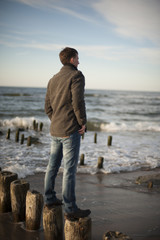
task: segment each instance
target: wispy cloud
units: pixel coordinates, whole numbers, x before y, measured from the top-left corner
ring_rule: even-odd
[[[88,56],[86,57],[98,58],[104,61],[124,61],[128,60],[130,61],[147,62],[151,64],[160,64],[160,48],[140,48],[136,47],[132,48],[129,48],[125,46],[117,46],[95,45],[73,45],[70,47],[73,47],[77,49],[80,53],[81,54]],[[42,43],[35,41],[25,43],[3,40],[1,38],[0,42],[0,46],[1,45],[12,48],[25,49],[38,49],[44,51],[59,51],[65,47],[67,45],[63,44],[56,44]]]
[[[93,17],[84,14],[76,8],[81,5],[76,1],[55,0],[18,0],[12,0],[29,6],[35,8],[41,9],[42,10],[46,9],[50,11],[53,10],[55,10],[71,16],[82,20],[85,21],[89,22],[96,23],[96,22]]]
[[[97,1],[91,0],[82,1],[69,0],[71,1],[59,0],[12,0],[38,9],[51,11],[55,10],[60,12],[82,20],[88,22],[97,23],[98,21],[93,14],[89,14],[88,10],[86,15],[84,11],[86,8],[92,12],[98,12],[102,17],[108,21],[113,24],[113,30],[119,35],[130,38],[138,40],[149,40],[158,45],[159,45],[160,41],[160,5],[160,0],[140,0],[142,1],[136,0],[133,1],[129,0],[101,0]]]
[[[140,0],[142,1],[136,0],[133,1],[129,0],[118,0],[120,1],[114,0],[100,0],[93,4],[93,8],[101,14],[105,19],[113,24],[115,32],[125,37],[129,37],[135,39],[147,39],[157,44],[160,43],[160,6],[160,1],[155,0],[149,1],[151,0]]]
[[[1,40],[0,38],[0,45],[1,45],[12,48],[24,48],[37,49],[50,51],[54,51],[58,50],[62,48],[62,45],[58,44],[43,44],[42,42],[42,44],[35,41],[34,41],[30,43],[29,42],[27,43],[20,43],[11,41]]]

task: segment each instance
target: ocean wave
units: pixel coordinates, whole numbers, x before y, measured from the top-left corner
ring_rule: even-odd
[[[133,132],[142,132],[147,131],[160,132],[160,126],[159,122],[141,122],[137,121],[131,122],[123,121],[125,122],[107,122],[109,123],[103,122],[97,121],[99,120],[93,121],[93,120],[87,122],[87,130],[90,131],[95,131],[114,132],[123,132],[128,131]],[[48,118],[46,117],[43,119],[38,118],[34,117],[14,117],[16,118],[0,120],[0,127],[3,128],[19,128],[32,129],[33,127],[33,123],[34,119],[35,121],[40,123],[41,121],[45,125],[45,129],[47,129],[48,130],[50,126],[50,122]]]
[[[129,131],[140,132],[149,131],[160,132],[160,125],[158,123],[148,122],[140,122],[128,125],[125,123],[116,123],[112,122],[108,124],[103,123],[100,125],[100,129],[108,132],[112,132]]]
[[[14,117],[16,118],[8,119],[0,120],[0,127],[5,127],[16,128],[20,127],[18,128],[31,128],[33,125],[33,121],[36,120],[34,117]]]
[[[87,124],[87,129],[90,131],[97,131],[114,132],[128,131],[135,132],[140,132],[149,131],[160,132],[160,123],[159,125],[156,121],[155,123],[151,122],[140,122],[128,123],[128,124],[124,122],[118,123],[113,122],[109,123],[94,122],[90,122],[90,120]]]

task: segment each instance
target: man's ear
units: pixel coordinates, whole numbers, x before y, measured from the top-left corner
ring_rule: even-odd
[[[73,56],[70,60],[70,63],[73,64],[74,63],[74,59]]]

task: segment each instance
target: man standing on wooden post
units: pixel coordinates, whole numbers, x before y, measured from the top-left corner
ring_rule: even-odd
[[[86,117],[86,113],[84,97],[84,93],[85,79],[82,73],[77,69],[79,62],[78,51],[72,48],[66,47],[59,53],[60,60],[63,66],[59,72],[51,78],[48,84],[45,101],[45,111],[51,121],[50,132],[52,137],[51,148],[51,153],[45,177],[45,202],[46,206],[51,207],[54,205],[61,205],[63,202],[57,199],[55,189],[54,191],[56,177],[63,157],[64,166],[63,179],[62,193],[65,215],[66,217],[81,218],[86,217],[92,212],[88,209],[84,210],[79,209],[76,204],[75,187],[76,172],[79,156],[79,152],[81,135],[85,132]]]

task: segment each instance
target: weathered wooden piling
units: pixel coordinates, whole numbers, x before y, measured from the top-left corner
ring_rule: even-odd
[[[16,132],[15,137],[15,142],[19,142],[19,128]]]
[[[10,139],[10,129],[8,129],[6,137],[6,139]]]
[[[21,142],[19,143],[23,144],[24,142],[24,134],[22,134],[21,137]]]
[[[11,210],[11,203],[10,190],[10,186],[11,182],[17,179],[18,177],[19,176],[15,173],[10,172],[6,171],[1,171],[0,174],[0,211],[1,213],[10,212]]]
[[[84,161],[85,155],[83,154],[81,154],[80,159],[80,165],[84,165]]]
[[[73,221],[72,221],[68,219],[65,220],[64,235],[65,233],[65,240],[91,240],[91,227],[92,223],[91,222],[91,218],[89,217],[85,217],[87,218],[80,218],[79,220]]]
[[[111,146],[112,144],[112,136],[108,136],[108,146]]]
[[[12,182],[10,187],[11,201],[12,212],[13,220],[14,222],[18,222],[25,221],[25,217],[26,203],[26,197],[27,191],[28,191],[30,186],[29,183],[24,180],[16,180]]]
[[[81,136],[82,140],[84,140],[84,134],[85,136],[84,132]]]
[[[31,146],[31,137],[30,135],[27,139],[27,146]]]
[[[42,194],[34,190],[30,191],[30,189],[27,193],[26,198],[26,229],[29,230],[38,230],[40,228],[41,218],[42,211],[43,205],[43,198]]]
[[[103,237],[103,240],[114,240],[116,239],[119,240],[117,239],[122,240],[131,240],[133,239],[129,237],[129,236],[118,231],[109,231],[105,233]]]
[[[36,128],[36,120],[34,120],[33,123],[33,130],[37,129]]]
[[[147,186],[148,188],[149,189],[153,188],[153,182],[151,181],[149,181]]]
[[[43,128],[43,122],[41,122],[39,128],[41,132]]]
[[[43,209],[43,223],[44,233],[47,239],[50,238],[51,235],[52,237],[51,239],[63,240],[63,219],[62,210],[62,206],[55,206],[51,208],[49,208],[45,206]],[[47,237],[48,235],[48,238]]]
[[[36,126],[35,131],[38,131],[38,123],[36,121]]]
[[[97,143],[97,133],[95,133],[94,136],[94,143]]]
[[[103,169],[103,164],[104,158],[103,157],[99,157],[98,160],[97,164],[97,168],[101,169],[102,167]]]

